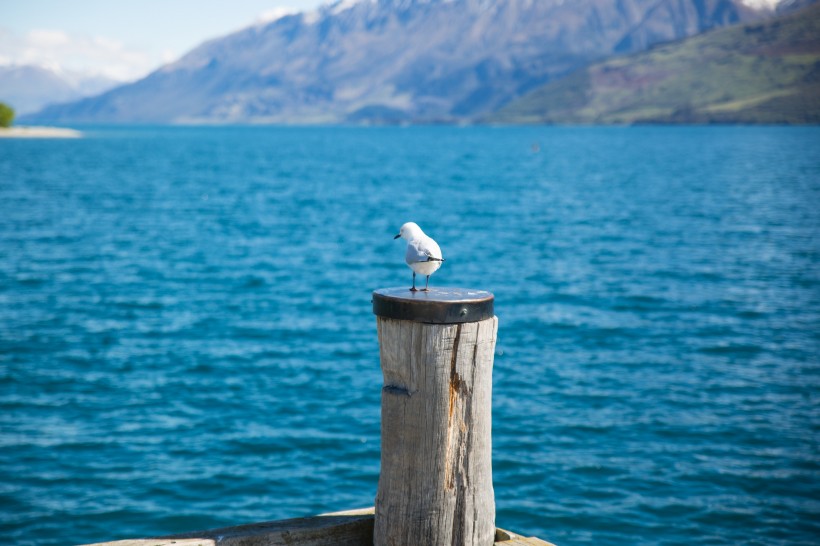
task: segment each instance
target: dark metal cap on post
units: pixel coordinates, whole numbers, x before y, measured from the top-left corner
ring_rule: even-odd
[[[381,317],[425,323],[438,324],[454,324],[480,321],[494,317],[494,295],[487,291],[458,288],[431,288],[427,291],[410,291],[407,287],[381,289],[374,291],[372,301],[374,314]]]

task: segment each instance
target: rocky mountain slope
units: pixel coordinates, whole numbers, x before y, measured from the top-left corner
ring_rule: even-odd
[[[682,38],[716,27],[763,18],[772,12],[766,6],[756,10],[736,0],[343,0],[311,12],[294,14],[202,44],[178,61],[164,67],[141,80],[90,99],[49,108],[26,120],[42,122],[239,123],[336,123],[459,122],[494,111],[512,99],[600,58],[643,50],[658,43]]]
[[[678,42],[657,47],[643,53],[613,59],[584,68],[556,82],[547,85],[510,104],[484,121],[502,123],[624,124],[631,123],[820,123],[820,3],[801,11],[764,22],[717,30]]]

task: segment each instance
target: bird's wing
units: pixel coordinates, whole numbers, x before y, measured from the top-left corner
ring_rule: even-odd
[[[443,261],[441,251],[437,243],[428,237],[428,238],[409,241],[407,246],[406,255],[406,260],[407,264],[430,261]]]
[[[405,259],[406,257],[406,263],[410,264],[415,263],[427,261],[428,257],[426,253],[421,250],[419,246],[419,241],[415,240],[413,241],[409,241],[407,245]]]
[[[423,250],[428,256],[428,260],[430,259],[438,261],[443,261],[442,253],[438,244],[431,238],[427,237],[422,240],[422,244],[421,246]]]

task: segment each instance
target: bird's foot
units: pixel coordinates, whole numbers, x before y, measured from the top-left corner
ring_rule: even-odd
[[[410,287],[412,288],[408,289],[412,292],[414,292],[418,291],[418,289],[414,287]]]
[[[429,288],[423,288],[425,289],[421,289],[421,291],[428,292],[429,290]]]

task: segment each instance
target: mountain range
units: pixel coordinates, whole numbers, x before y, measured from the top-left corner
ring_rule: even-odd
[[[342,0],[310,12],[291,14],[202,44],[175,62],[165,66],[138,81],[80,101],[49,107],[36,114],[24,117],[24,121],[63,123],[453,123],[470,121],[493,112],[517,98],[601,59],[643,51],[657,44],[681,39],[719,27],[764,19],[774,14],[771,5],[729,0]],[[796,3],[788,0],[777,7],[783,11]]]
[[[546,85],[511,103],[482,121],[494,123],[519,124],[533,123],[564,124],[705,123],[739,123],[820,124],[820,3],[795,13],[756,23],[715,30],[678,42],[661,45],[644,52],[592,64],[564,78]]]

